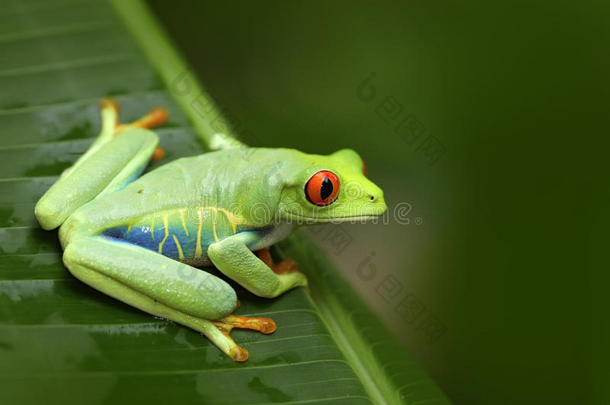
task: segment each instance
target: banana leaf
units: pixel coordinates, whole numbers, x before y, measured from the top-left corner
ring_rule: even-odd
[[[33,205],[64,169],[70,166],[88,147],[100,129],[98,106],[101,97],[114,97],[120,102],[123,121],[135,120],[154,106],[166,107],[170,113],[169,123],[157,131],[167,156],[153,167],[179,157],[204,153],[211,134],[220,131],[235,136],[145,6],[137,1],[107,3],[93,0],[16,0],[4,2],[0,15],[0,403],[102,403],[161,402],[221,404],[246,403],[307,403],[444,404],[447,399],[313,244],[300,231],[276,247],[274,256],[295,258],[311,281],[309,289],[296,289],[274,300],[257,298],[236,286],[242,304],[238,314],[273,317],[279,328],[272,336],[236,330],[232,337],[251,352],[247,363],[234,363],[206,339],[190,329],[148,315],[104,295],[73,278],[63,266],[56,232],[41,231],[33,215]]]

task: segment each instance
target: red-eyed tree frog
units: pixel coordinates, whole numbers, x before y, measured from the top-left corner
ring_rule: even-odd
[[[197,267],[213,265],[225,275],[258,296],[273,298],[292,288],[307,285],[307,280],[290,258],[275,265],[268,251],[269,246],[287,237],[298,225],[370,219],[381,215],[386,211],[382,190],[365,177],[363,162],[355,151],[344,149],[327,156],[307,154],[290,149],[250,148],[219,133],[212,143],[220,150],[192,157],[178,159],[138,177],[151,159],[163,155],[158,146],[158,136],[149,129],[166,122],[166,111],[156,107],[145,117],[130,124],[118,124],[118,103],[106,98],[101,104],[102,130],[90,148],[74,163],[40,199],[35,208],[35,214],[42,227],[47,230],[58,228],[64,264],[75,277],[99,291],[156,316],[171,320],[203,333],[221,350],[236,361],[247,361],[248,352],[234,342],[229,333],[234,327],[253,329],[266,334],[275,331],[276,325],[272,319],[237,316],[231,313],[239,306],[236,293],[227,282]]]

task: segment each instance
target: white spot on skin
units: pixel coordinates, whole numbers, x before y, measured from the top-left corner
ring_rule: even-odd
[[[53,280],[12,280],[10,281],[4,281],[0,282],[0,296],[7,296],[13,302],[19,302],[24,299],[36,297],[42,295],[51,295],[53,290]]]
[[[89,328],[90,331],[99,332],[110,335],[134,335],[139,336],[141,333],[146,334],[157,334],[166,333],[166,324],[150,325],[152,324],[137,325],[96,325]]]

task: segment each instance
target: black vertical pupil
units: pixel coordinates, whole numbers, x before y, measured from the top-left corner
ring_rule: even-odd
[[[333,185],[331,181],[328,177],[325,177],[325,178],[322,183],[321,188],[321,199],[324,200],[328,198],[332,193],[333,189]]]

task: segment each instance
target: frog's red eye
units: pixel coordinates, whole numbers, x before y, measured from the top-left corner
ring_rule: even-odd
[[[332,172],[324,170],[315,173],[307,182],[304,189],[307,200],[316,205],[321,206],[325,206],[334,202],[339,192],[340,184],[338,177]]]
[[[367,168],[365,163],[364,160],[361,160],[362,164],[362,169],[363,175],[365,175],[366,177],[367,172]]]

